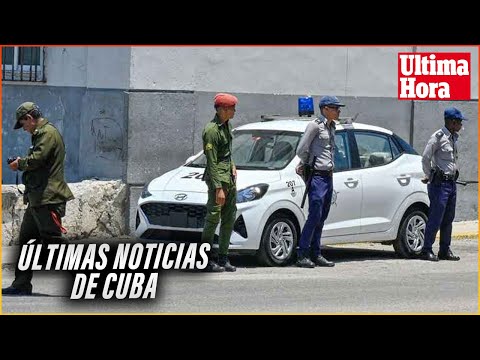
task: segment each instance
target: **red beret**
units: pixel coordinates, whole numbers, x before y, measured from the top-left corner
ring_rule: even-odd
[[[238,100],[235,96],[225,93],[219,93],[215,95],[214,100],[214,105],[217,106],[234,106],[237,104]]]

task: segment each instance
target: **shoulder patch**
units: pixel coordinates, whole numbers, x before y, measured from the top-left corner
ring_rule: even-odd
[[[213,145],[211,143],[207,143],[205,147],[205,150],[209,151],[207,150],[211,150],[213,149]]]

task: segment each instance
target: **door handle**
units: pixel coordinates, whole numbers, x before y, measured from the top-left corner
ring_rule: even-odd
[[[352,178],[348,178],[344,183],[348,188],[355,188],[358,184],[359,180],[357,179]]]
[[[405,186],[409,185],[411,179],[411,175],[401,174],[397,177],[397,180],[401,186]]]

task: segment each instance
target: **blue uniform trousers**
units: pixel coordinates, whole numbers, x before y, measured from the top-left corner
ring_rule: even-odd
[[[435,241],[436,234],[440,229],[440,252],[445,253],[449,250],[451,241],[452,225],[455,216],[456,198],[456,184],[454,180],[450,180],[435,184],[428,184],[428,193],[430,201],[430,207],[428,220],[426,225],[423,252],[432,251],[432,246]]]
[[[320,253],[320,242],[324,223],[328,216],[330,209],[333,191],[333,176],[314,176],[312,179],[308,195],[309,205],[309,212],[308,217],[299,240],[298,251],[297,256],[301,258],[310,256],[315,259]]]

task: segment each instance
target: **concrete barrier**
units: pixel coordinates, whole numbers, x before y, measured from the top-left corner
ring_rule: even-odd
[[[73,240],[88,238],[100,238],[119,237],[128,234],[128,229],[126,225],[127,191],[127,186],[119,180],[110,181],[87,180],[77,183],[68,183],[76,199],[67,202],[66,215],[62,220],[63,226],[68,230],[66,237]],[[19,194],[16,185],[2,185],[2,246],[17,245],[20,227],[26,207],[23,203],[23,196]],[[23,191],[23,184],[18,187]]]

